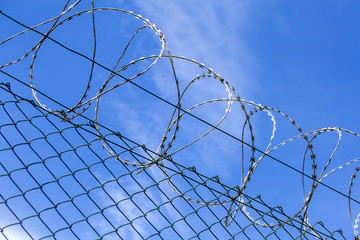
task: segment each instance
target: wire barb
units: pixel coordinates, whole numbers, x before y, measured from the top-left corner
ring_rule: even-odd
[[[130,228],[136,238],[146,239],[156,235],[163,239],[162,231],[169,229],[182,239],[201,236],[202,232],[207,231],[210,237],[216,239],[223,234],[233,238],[238,234],[245,238],[256,234],[260,238],[285,236],[292,239],[298,233],[302,239],[309,235],[319,239],[333,236],[313,228],[317,224],[324,228],[322,221],[311,225],[308,216],[310,203],[318,186],[322,185],[343,196],[348,200],[350,216],[357,239],[359,215],[353,220],[351,203],[360,203],[351,197],[353,183],[360,168],[358,166],[351,179],[347,195],[323,183],[325,178],[346,166],[357,163],[360,158],[348,161],[329,171],[329,167],[340,144],[343,133],[360,138],[358,134],[346,129],[331,127],[306,132],[288,115],[277,109],[242,99],[230,83],[211,68],[193,59],[172,54],[163,34],[158,27],[145,18],[130,11],[114,8],[96,8],[91,0],[91,9],[80,9],[80,0],[70,5],[68,0],[59,15],[35,26],[29,27],[0,10],[0,14],[27,29],[0,42],[0,46],[31,31],[36,33],[42,38],[22,56],[0,66],[0,72],[16,81],[21,81],[3,70],[31,56],[29,70],[29,85],[34,99],[28,109],[36,109],[37,115],[28,115],[14,100],[2,99],[1,114],[7,116],[8,122],[1,122],[0,154],[11,155],[18,165],[11,166],[0,157],[0,180],[8,181],[19,193],[10,196],[5,190],[0,191],[0,207],[8,209],[15,222],[0,226],[1,234],[6,238],[12,226],[16,226],[29,237],[37,235],[22,224],[33,217],[40,221],[48,235],[41,238],[58,236],[62,229],[53,229],[49,220],[44,220],[42,215],[48,211],[55,215],[64,223],[66,231],[79,239],[83,236],[71,226],[85,224],[90,228],[93,239],[107,236],[124,239],[121,233]],[[100,104],[102,96],[126,84],[131,84],[172,107],[170,118],[159,141],[158,148],[153,150],[101,125],[99,120]],[[50,41],[91,63],[84,91],[75,105],[70,108],[58,103],[59,110],[51,110],[39,97],[42,93],[35,87],[37,59],[44,43]],[[195,166],[187,167],[180,165],[175,158],[176,154],[204,139],[215,130],[242,144],[242,172],[239,186],[231,188],[223,184],[218,176],[209,178],[200,174]],[[272,208],[265,204],[260,196],[253,198],[246,195],[246,190],[258,167],[266,156],[301,175],[304,201],[299,210],[288,217],[281,208]],[[130,34],[113,67],[104,66],[97,61],[99,50],[97,21],[99,12],[110,12],[136,19],[142,25]],[[89,57],[69,47],[53,38],[53,33],[66,24],[70,24],[85,15],[90,15],[92,36],[92,53]],[[174,104],[135,82],[145,76],[162,60],[168,60],[173,81],[176,87]],[[197,81],[214,80],[224,88],[224,97],[204,101],[187,108],[182,108],[189,90]],[[270,155],[276,150],[298,139],[303,139],[306,144],[302,171]],[[147,30],[154,34],[159,45],[156,54],[129,60],[125,57],[135,43],[134,39]],[[324,167],[319,166],[314,147],[315,138],[322,133],[337,133],[338,141]],[[186,144],[179,144],[180,122],[186,116],[190,116],[211,129]],[[265,150],[260,150],[255,143],[255,133],[252,118],[264,112],[272,123],[271,135]],[[239,105],[244,118],[241,138],[219,128],[230,113],[234,105]],[[192,113],[206,104],[227,102],[224,112],[214,125]],[[299,134],[274,146],[278,115],[284,118]],[[174,61],[180,61],[197,67],[202,72],[183,84],[178,77]],[[36,214],[24,217],[10,204],[15,199],[21,199]],[[108,72],[105,81],[91,97],[97,66]],[[38,210],[38,206],[26,197],[34,192],[49,202],[49,207]],[[61,211],[59,206],[70,205],[80,217],[76,220],[66,215],[66,211]],[[194,229],[189,219],[195,212],[198,221],[204,223],[204,229]],[[189,205],[191,212],[184,213],[175,205],[179,198]],[[209,225],[198,212],[204,208],[215,220]],[[20,172],[29,179],[29,188],[12,175]],[[94,102],[95,106],[94,118],[90,120],[83,115]],[[26,131],[20,128],[21,123],[33,130],[39,136],[27,137]],[[176,222],[182,222],[190,234],[185,236],[177,229]],[[10,82],[0,89],[16,98],[17,94],[10,88]],[[240,214],[249,221],[247,226],[241,226],[235,217]],[[6,127],[19,135],[16,144],[8,135]],[[153,218],[162,218],[166,224],[158,226],[152,222]],[[95,215],[102,219],[101,224],[92,224],[90,219]],[[46,187],[54,185],[57,192],[53,195],[47,192]],[[305,172],[306,161],[310,161],[311,173]],[[305,187],[305,177],[311,181],[310,191]],[[221,234],[212,230],[213,225],[221,226]],[[106,151],[100,151],[93,146],[96,141]],[[79,188],[77,193],[66,190],[70,186]],[[54,201],[54,195],[65,195],[64,199]],[[172,215],[161,209],[163,205],[172,210]],[[31,162],[25,161],[26,152],[33,157]],[[46,173],[48,180],[44,182],[38,176]],[[227,227],[234,224],[237,230],[235,234]],[[19,113],[20,117],[12,114],[6,107]],[[138,196],[148,204],[138,204]],[[145,232],[137,221],[147,225]],[[107,225],[106,232],[98,227],[103,224]],[[164,188],[163,183],[170,187],[171,194]],[[216,212],[211,207],[221,208],[221,212]],[[26,148],[22,156],[19,152],[20,148]],[[258,226],[264,226],[267,230],[259,230]],[[51,105],[57,102],[47,98]],[[44,34],[41,30],[50,25]],[[71,132],[71,137],[66,137],[66,132]],[[81,201],[86,204],[76,204],[76,200]],[[117,79],[122,81],[110,86]],[[249,143],[244,140],[249,135]],[[85,179],[90,179],[88,183],[84,183]],[[161,196],[155,199],[153,194]],[[37,173],[35,167],[41,168]],[[116,217],[122,219],[120,224]],[[58,123],[59,118],[63,126]]]

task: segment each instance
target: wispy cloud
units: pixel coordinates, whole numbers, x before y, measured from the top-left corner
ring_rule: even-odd
[[[251,27],[247,12],[251,9],[253,4],[249,1],[236,1],[232,0],[222,1],[197,1],[195,5],[193,1],[168,1],[164,0],[154,1],[148,1],[142,0],[136,2],[144,13],[163,31],[171,49],[174,54],[189,57],[205,63],[221,74],[238,89],[240,93],[245,94],[248,84],[253,81],[252,71],[255,61],[245,40],[245,29]]]
[[[15,225],[14,227],[9,227],[4,229],[3,233],[6,237],[8,239],[18,240],[25,239],[30,239],[28,234],[25,233],[20,226]],[[0,223],[0,226],[4,226],[4,224],[2,223]],[[3,235],[0,235],[0,238],[3,239]],[[5,226],[7,224],[6,222]],[[33,234],[35,233],[30,233]]]
[[[156,184],[144,175],[137,175],[132,172],[132,176],[137,182],[131,180],[130,176],[125,176],[126,180],[119,179],[118,182],[109,182],[103,186],[105,191],[98,191],[95,197],[104,209],[104,213],[108,219],[100,218],[92,225],[101,232],[107,233],[115,230],[108,223],[109,220],[115,228],[120,227],[116,231],[123,239],[140,239],[139,233],[142,237],[146,238],[157,233],[155,232],[168,229],[168,221],[175,223],[178,227],[183,225],[181,218],[182,218],[169,201],[169,198],[173,200],[178,196],[164,180],[163,182],[163,177],[159,169],[149,168],[153,178],[160,183]],[[117,239],[115,233],[105,237],[108,239]],[[125,187],[126,191],[119,187],[120,185]],[[183,235],[189,228],[184,228]],[[166,236],[166,231],[160,233]],[[161,193],[157,188],[161,188]]]
[[[157,25],[162,31],[173,54],[197,60],[212,68],[234,86],[236,90],[243,99],[251,92],[251,87],[254,83],[254,70],[256,62],[246,42],[246,30],[251,27],[248,15],[254,4],[250,1],[240,1],[228,0],[220,2],[216,1],[200,1],[195,4],[191,1],[184,1],[180,2],[163,0],[151,1],[140,0],[133,3],[141,14]],[[134,103],[118,102],[111,100],[118,108],[124,109],[118,113],[118,117],[128,133],[130,138],[134,138],[152,148],[161,141],[159,139],[165,130],[159,126],[166,126],[169,120],[169,114],[163,114],[168,110],[158,109],[152,112],[152,118],[150,108],[139,107],[144,110],[129,107]],[[218,163],[211,164],[211,158],[217,161],[223,157],[224,151],[228,157],[237,150],[229,147],[231,140],[222,136],[221,140],[216,136],[203,144],[191,149],[192,158],[197,159],[197,164],[207,163],[207,167]],[[227,97],[227,93],[221,83],[209,78],[200,80],[184,98],[183,108],[190,107],[195,104],[208,100]],[[170,66],[161,63],[154,67],[155,71],[152,71],[151,80],[161,96],[172,99],[176,94]],[[195,139],[208,130],[209,126],[190,121],[186,122],[189,117],[185,117],[181,122],[180,133],[175,144],[182,145]],[[181,60],[175,61],[176,72],[182,88],[194,77],[203,71]],[[200,116],[214,124],[223,116],[226,104],[218,103],[209,105],[210,107],[200,107]],[[239,135],[244,117],[241,108],[235,107],[236,111],[232,111],[228,121],[220,127]],[[239,162],[238,158],[231,158],[223,163],[224,170],[213,169],[224,176],[235,162]],[[210,159],[206,150],[217,146],[218,151],[212,151]],[[145,112],[150,116],[151,121],[144,121],[143,116]],[[119,2],[119,8],[125,5]],[[133,95],[132,99],[139,99]],[[163,71],[163,67],[169,68]],[[128,5],[124,7],[132,7]]]

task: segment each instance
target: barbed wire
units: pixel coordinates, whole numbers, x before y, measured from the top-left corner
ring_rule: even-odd
[[[3,69],[21,61],[32,55],[29,75],[30,85],[35,101],[40,107],[48,112],[61,116],[64,121],[69,121],[85,112],[95,100],[95,113],[93,122],[98,135],[101,137],[99,119],[100,102],[103,95],[128,83],[132,84],[174,107],[169,122],[160,140],[158,148],[152,153],[151,158],[144,162],[131,161],[116,154],[103,138],[98,138],[107,154],[124,164],[137,168],[137,175],[155,165],[159,167],[171,188],[180,196],[189,202],[202,206],[214,206],[230,204],[224,220],[226,226],[233,222],[236,214],[240,211],[248,217],[252,222],[262,226],[272,228],[294,220],[297,216],[302,215],[302,223],[304,227],[309,228],[308,209],[315,191],[320,184],[329,188],[347,197],[350,215],[355,235],[358,236],[358,223],[360,215],[354,220],[352,215],[351,200],[360,203],[351,197],[353,182],[359,170],[358,166],[351,178],[348,194],[344,194],[327,185],[322,182],[326,177],[348,165],[358,162],[360,158],[350,160],[327,172],[329,166],[341,142],[342,134],[350,134],[360,138],[358,134],[349,130],[336,127],[328,127],[308,132],[304,132],[298,123],[280,110],[242,99],[229,82],[209,67],[195,60],[172,54],[163,34],[158,27],[145,18],[130,11],[114,8],[95,8],[93,0],[90,1],[92,9],[73,12],[81,1],[77,1],[71,5],[68,0],[59,15],[32,27],[28,27],[0,10],[0,14],[26,28],[26,29],[0,42],[0,46],[30,31],[34,31],[43,37],[21,57],[0,65],[1,73],[7,74]],[[165,159],[185,149],[191,145],[203,139],[215,130],[217,130],[239,141],[250,148],[249,169],[245,170],[244,164],[246,160],[242,153],[242,173],[240,186],[237,192],[230,198],[226,200],[209,202],[195,199],[183,194],[172,181],[166,170]],[[302,174],[302,183],[304,202],[300,209],[281,223],[269,223],[255,219],[243,203],[245,191],[256,169],[265,157],[269,157]],[[41,101],[36,90],[34,72],[37,56],[43,43],[49,39],[71,52],[81,56],[91,62],[91,67],[85,90],[76,104],[70,108],[59,110],[53,110]],[[102,11],[128,15],[139,20],[142,24],[132,35],[112,68],[105,67],[96,61],[97,45],[96,20],[96,13]],[[93,38],[93,49],[91,58],[66,46],[50,37],[53,32],[62,26],[81,17],[90,13]],[[174,104],[162,98],[143,87],[133,81],[148,72],[157,64],[160,59],[168,59],[176,88],[176,103]],[[227,97],[209,100],[198,103],[187,109],[182,108],[182,100],[190,86],[204,78],[213,78],[225,87]],[[120,66],[120,62],[131,45],[135,37],[145,29],[150,29],[157,36],[160,43],[160,49],[158,54],[138,58]],[[179,131],[181,118],[186,115],[194,117],[212,128],[197,138],[177,149],[172,149]],[[288,143],[300,138],[304,139],[307,145],[303,157],[302,170],[298,170],[270,155],[274,151]],[[318,169],[313,144],[315,138],[319,135],[327,132],[334,132],[338,134],[338,141],[323,169]],[[259,150],[256,146],[251,117],[260,112],[265,112],[272,122],[272,134],[264,151]],[[229,114],[234,104],[239,104],[245,117],[242,130],[242,137],[238,138],[219,128]],[[228,102],[225,112],[217,123],[213,125],[191,113],[196,108],[213,102]],[[277,123],[273,112],[279,114],[291,123],[300,134],[282,142],[272,147],[275,136]],[[203,72],[190,80],[182,90],[177,75],[174,60],[187,62],[200,68]],[[92,85],[95,66],[99,66],[108,71],[109,75],[93,97],[88,97],[89,91]],[[123,77],[127,69],[135,65],[143,63],[148,60],[152,61],[145,69],[135,73],[132,77]],[[312,162],[312,177],[305,173],[305,162],[309,155]],[[121,77],[123,81],[107,89],[109,83],[115,77]],[[310,191],[306,193],[304,176],[312,179]],[[50,23],[52,24],[45,34],[36,29]],[[245,129],[249,131],[251,143],[244,142]],[[261,157],[255,158],[255,152],[261,153]]]
[[[1,158],[0,183],[9,181],[14,185],[8,185],[0,191],[0,208],[7,208],[12,214],[4,215],[8,220],[1,224],[0,232],[5,239],[11,239],[24,230],[26,236],[32,239],[60,238],[66,233],[79,239],[84,238],[84,231],[75,227],[82,223],[88,225],[95,234],[93,238],[107,239],[114,234],[121,239],[127,238],[118,231],[130,225],[131,231],[138,236],[133,238],[149,239],[156,236],[162,239],[169,239],[165,229],[171,229],[179,239],[206,238],[206,232],[210,232],[211,238],[220,239],[234,239],[237,235],[247,239],[261,238],[268,239],[298,238],[307,239],[334,239],[345,238],[340,230],[331,233],[321,222],[310,225],[304,223],[301,215],[293,217],[291,221],[281,207],[269,207],[260,196],[253,198],[244,193],[240,201],[232,196],[239,191],[239,187],[232,188],[223,184],[217,176],[210,178],[198,172],[195,167],[186,167],[176,162],[169,156],[163,157],[163,163],[155,162],[151,168],[143,170],[143,161],[154,162],[155,152],[118,133],[96,124],[92,120],[87,123],[76,123],[68,119],[62,123],[63,117],[55,112],[45,111],[32,100],[25,99],[13,91],[9,84],[0,83],[1,100],[0,105],[0,112],[3,117],[0,126],[0,155],[7,158]],[[249,216],[248,212],[242,211],[243,218],[234,219],[231,226],[225,226],[225,213],[229,212],[223,199],[228,199],[235,204],[254,212]],[[96,147],[101,138],[118,157],[132,158],[137,165],[123,161],[114,161],[114,156],[106,156],[102,150]],[[117,221],[106,215],[106,210],[116,206],[116,218],[125,218],[124,224],[117,225]],[[166,222],[161,228],[153,224],[150,217],[158,212]],[[136,219],[146,219],[142,225],[156,230],[143,233],[140,227],[135,225]],[[269,230],[259,229],[260,220],[266,223],[275,220],[279,223],[278,227],[269,224]],[[77,210],[71,210],[73,216],[80,212],[81,216],[77,221],[67,215],[68,203]],[[60,192],[54,195],[49,192],[55,185],[68,196],[59,198]],[[163,206],[175,210],[180,217],[172,219],[174,214],[161,212]],[[113,200],[110,202],[96,198],[98,190]],[[101,216],[103,223],[99,226],[90,221],[96,215]],[[190,205],[190,210],[183,210],[178,199],[182,199]],[[37,220],[41,221],[34,230],[29,223]],[[37,134],[30,134],[22,129],[36,129]],[[126,212],[126,209],[139,208],[139,213]],[[35,213],[24,212],[25,206],[31,207]],[[158,193],[166,199],[158,201],[154,193]],[[180,229],[175,226],[183,221],[187,226]],[[191,229],[193,236],[183,233],[186,228]],[[147,198],[153,205],[147,207],[143,198]],[[44,203],[43,196],[51,202],[51,207]],[[116,191],[109,187],[113,183],[119,187]],[[164,183],[171,184],[173,191],[169,191]],[[105,222],[112,226],[108,229],[102,229]],[[53,213],[53,219],[48,219],[46,213]],[[83,200],[88,198],[92,203],[83,204]],[[123,192],[127,196],[116,197],[119,192]],[[195,227],[201,223],[206,224],[204,228]],[[19,206],[13,203],[20,201],[26,201]],[[59,147],[62,141],[66,142],[66,147]],[[135,199],[141,195],[141,205]],[[51,180],[43,177],[51,173]],[[80,136],[80,140],[74,140],[74,135]],[[65,173],[60,172],[62,167],[67,168]],[[162,173],[163,177],[158,176],[156,169]],[[212,215],[216,218],[211,221],[208,214]],[[55,226],[52,221],[60,217]],[[61,227],[60,221],[65,221],[65,226]],[[195,221],[190,217],[195,214],[197,216]],[[215,206],[221,207],[222,215]],[[10,230],[17,228],[16,235]],[[67,184],[70,179],[74,181],[71,185]],[[22,137],[13,139],[18,133]],[[131,201],[131,204],[122,205],[127,201]],[[83,190],[72,192],[79,187]],[[99,173],[102,167],[105,174]],[[38,168],[45,168],[40,173]],[[145,175],[149,180],[144,182]],[[195,194],[195,197],[184,197]],[[96,182],[86,184],[90,180]],[[31,151],[37,156],[32,157]],[[37,183],[29,186],[32,181]],[[307,230],[302,229],[303,223]],[[221,227],[213,230],[214,226]],[[200,200],[193,200],[196,196]],[[142,169],[142,174],[137,173]],[[104,179],[104,174],[109,176]],[[86,155],[80,154],[86,151]],[[27,183],[21,179],[27,179]],[[56,165],[51,165],[58,161]]]

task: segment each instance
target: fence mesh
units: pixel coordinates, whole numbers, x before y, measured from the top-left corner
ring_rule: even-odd
[[[341,232],[330,232],[321,222],[308,227],[299,215],[290,221],[283,221],[289,218],[280,207],[270,207],[259,197],[251,197],[244,195],[241,200],[232,198],[239,189],[231,188],[221,183],[217,177],[209,178],[201,174],[193,167],[185,167],[175,162],[169,157],[165,157],[162,163],[154,161],[154,166],[144,170],[135,164],[153,160],[153,153],[144,146],[139,145],[123,136],[104,127],[97,129],[92,121],[80,124],[69,120],[64,121],[61,115],[45,111],[33,102],[16,95],[8,83],[0,85],[1,106],[0,111],[0,205],[1,219],[0,238],[5,239],[236,239],[345,239]],[[225,226],[224,222],[229,210],[229,204],[209,204],[221,203],[227,200],[240,204],[240,213],[237,214],[230,226]],[[100,140],[104,141],[115,155],[129,160],[129,164],[117,160],[114,156],[110,156],[104,151]],[[257,224],[259,220],[263,222],[279,222],[278,226],[263,227]],[[206,204],[195,204],[188,199],[198,199]]]
[[[349,134],[360,139],[360,135],[345,129],[332,127],[306,132],[288,115],[274,108],[261,105],[241,98],[230,83],[212,69],[204,64],[189,58],[172,54],[163,34],[158,27],[147,19],[131,11],[110,7],[97,7],[94,1],[68,0],[62,6],[49,10],[53,17],[40,20],[31,26],[0,9],[1,24],[4,33],[0,40],[0,46],[5,54],[1,55],[0,82],[0,239],[346,239],[341,231],[330,230],[321,222],[310,223],[308,215],[309,205],[318,186],[325,186],[347,199],[353,229],[356,236],[360,215],[353,219],[351,203],[360,203],[351,196],[352,185],[360,167],[355,168],[347,195],[321,182],[324,178],[348,165],[359,162],[360,157],[343,163],[331,171],[327,169],[339,145],[343,133]],[[157,150],[139,143],[127,136],[124,127],[118,132],[99,123],[100,100],[111,91],[121,89],[121,102],[128,104],[141,100],[147,101],[151,97],[157,100],[156,104],[150,100],[144,108],[150,112],[163,110],[170,119],[158,121],[166,127]],[[241,176],[240,186],[228,187],[217,177],[204,175],[194,167],[185,166],[172,159],[173,155],[204,139],[211,133],[224,135],[240,144]],[[303,202],[297,214],[288,215],[281,207],[269,205],[259,196],[248,196],[245,191],[256,169],[266,157],[296,172],[302,177]],[[302,159],[302,171],[270,155],[274,151],[299,139],[305,140],[305,152]],[[314,140],[319,134],[334,132],[340,137],[326,166],[318,165],[313,147]],[[267,115],[273,126],[263,152],[255,142],[255,133],[252,122],[257,113]],[[274,115],[277,114],[292,127],[296,134],[280,142],[274,137],[278,126]],[[81,74],[87,74],[87,84],[77,104],[71,108],[62,105],[75,90],[82,88],[80,81],[74,81],[85,77]],[[240,135],[218,128],[230,114],[230,109],[237,114]],[[186,131],[193,131],[201,123],[207,130],[194,139],[179,131],[180,121],[193,126]],[[206,109],[215,112],[216,104],[221,105],[221,114],[216,125],[204,120]],[[33,9],[26,11],[36,18],[42,3],[34,3]],[[88,109],[95,104],[93,120],[87,119]],[[202,92],[198,85],[201,81],[206,91],[213,82],[213,91]],[[50,89],[54,83],[63,83],[65,78],[69,78],[66,86],[56,85],[55,91]],[[56,94],[66,96],[62,103],[53,100]],[[39,91],[36,84],[48,86],[45,94]],[[149,109],[147,105],[157,105],[162,107]],[[161,77],[161,85],[153,79]],[[29,84],[23,83],[25,78],[29,78]],[[51,110],[49,106],[64,110]],[[39,99],[46,98],[46,104]],[[168,95],[168,101],[162,95]]]

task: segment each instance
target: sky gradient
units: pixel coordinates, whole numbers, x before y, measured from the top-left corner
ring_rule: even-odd
[[[172,54],[193,59],[211,68],[234,87],[241,98],[278,109],[287,114],[306,132],[334,126],[360,133],[360,120],[358,95],[360,74],[359,17],[358,11],[360,4],[355,1],[304,1],[300,3],[284,1],[196,1],[143,1],[108,1],[95,1],[95,7],[114,7],[133,11],[154,23],[163,33]],[[132,86],[125,85],[103,96],[100,106],[99,122],[155,150],[158,146],[171,116],[173,108]],[[89,73],[89,63],[46,41],[41,48],[35,65],[34,78],[35,87],[69,106],[73,106],[84,91]],[[218,175],[226,185],[241,185],[241,143],[215,130],[202,140],[173,155],[174,160],[188,166],[196,166],[199,171],[209,176]],[[251,196],[262,195],[268,204],[283,206],[290,216],[297,212],[303,202],[302,175],[266,157],[256,170],[247,189],[247,194]],[[135,18],[99,13],[97,17],[98,51],[96,59],[110,69],[134,31],[140,26]],[[346,198],[319,185],[310,204],[309,222],[322,221],[333,230],[342,228],[347,236],[353,236]],[[27,1],[9,1],[0,3],[1,10],[29,26],[34,25],[57,15],[64,3],[37,0],[31,3]],[[90,13],[86,17],[66,23],[52,33],[52,37],[86,55],[91,56],[93,48]],[[168,59],[160,59],[151,71],[135,80],[143,87],[176,104],[176,89]],[[202,101],[227,97],[227,93],[219,82],[209,78],[198,82],[190,88],[183,100],[184,110]],[[141,57],[159,53],[161,46],[159,38],[146,28],[130,47],[122,64]],[[297,139],[269,154],[301,171],[307,144],[301,139]],[[359,139],[343,131],[342,142],[326,172],[360,156]],[[22,38],[0,46],[0,65],[11,61],[20,56],[39,39],[35,33],[29,33]],[[172,150],[180,148],[208,131],[209,127],[186,115],[181,122],[181,129]],[[319,172],[325,166],[339,139],[335,131],[321,134],[314,142]],[[272,120],[264,113],[258,113],[252,119],[257,148],[264,152],[272,134]],[[331,175],[323,182],[346,194],[349,188],[349,183],[358,163],[355,163]],[[219,127],[240,139],[245,116],[237,102],[228,117]],[[279,113],[273,111],[277,124],[273,146],[299,134],[297,129]],[[194,114],[213,124],[217,123],[226,110],[227,102],[219,102],[195,109]],[[174,59],[180,89],[184,88],[188,82],[202,70],[187,61]],[[10,72],[24,81],[28,80],[30,58],[7,68]],[[24,29],[2,18],[0,24],[3,34],[0,41]],[[94,85],[89,95],[93,96],[109,74],[104,69],[96,68],[94,74]],[[150,65],[151,60],[130,67],[124,76],[128,78]],[[310,155],[307,151],[305,173],[312,175]],[[355,181],[352,197],[356,199],[360,197],[359,185]],[[79,5],[79,9],[90,9],[90,1],[84,1]],[[357,216],[360,206],[352,202],[353,216]],[[85,114],[93,117],[95,102]],[[309,191],[311,182],[305,179],[305,192]],[[29,89],[23,89],[24,96],[32,97]],[[250,155],[248,148],[245,156],[247,168]],[[250,142],[250,134],[247,130],[244,141]],[[112,80],[110,86],[116,84],[118,80]]]

